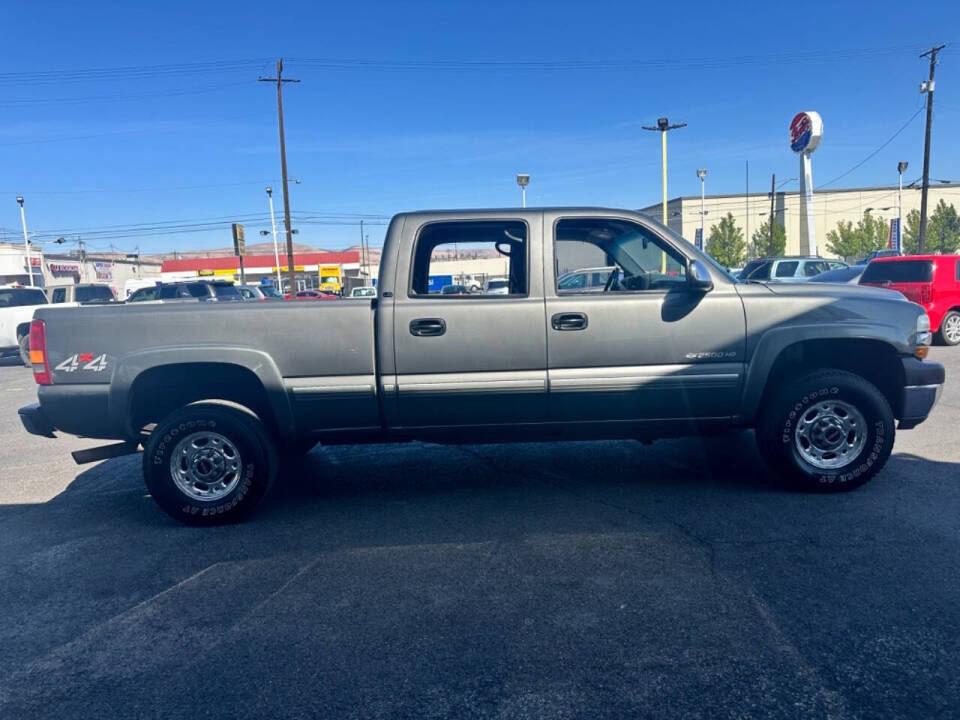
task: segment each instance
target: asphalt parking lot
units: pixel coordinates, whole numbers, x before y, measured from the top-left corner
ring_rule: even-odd
[[[664,441],[648,447],[634,442],[448,447],[415,444],[320,449],[285,470],[283,480],[255,518],[243,525],[206,529],[181,527],[159,511],[144,490],[137,456],[77,467],[68,452],[96,441],[32,438],[19,425],[15,409],[35,397],[30,373],[12,362],[0,367],[0,712],[2,718],[261,717],[557,718],[578,717],[956,717],[960,703],[960,386],[960,348],[934,348],[931,358],[948,364],[947,389],[928,423],[899,435],[887,469],[863,489],[837,497],[788,493],[770,484],[748,433],[723,438]]]

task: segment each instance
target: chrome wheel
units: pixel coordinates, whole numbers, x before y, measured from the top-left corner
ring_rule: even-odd
[[[944,321],[942,331],[944,338],[952,345],[960,343],[960,314],[950,313]]]
[[[202,431],[188,435],[178,442],[173,451],[170,462],[170,473],[178,489],[192,499],[203,501],[217,501],[229,494],[240,481],[243,465],[239,452],[234,444],[226,437],[218,433],[210,431]]]
[[[854,461],[866,445],[867,437],[867,425],[863,414],[851,404],[837,400],[824,400],[807,409],[797,422],[794,437],[796,449],[804,460],[818,469],[836,469],[845,467]]]

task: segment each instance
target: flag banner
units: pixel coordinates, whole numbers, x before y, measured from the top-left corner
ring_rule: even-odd
[[[695,245],[698,249],[703,250],[703,234],[701,228],[697,228],[695,231]]]
[[[890,226],[888,244],[888,248],[897,252],[901,252],[901,240],[900,221],[897,217],[890,221]]]

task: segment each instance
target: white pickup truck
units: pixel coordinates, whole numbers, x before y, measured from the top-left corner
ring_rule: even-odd
[[[19,354],[25,365],[30,366],[28,343],[30,322],[37,307],[48,304],[48,298],[42,289],[29,287],[0,287],[0,357]]]

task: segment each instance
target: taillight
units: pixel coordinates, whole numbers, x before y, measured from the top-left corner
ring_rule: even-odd
[[[35,319],[31,322],[29,334],[29,353],[35,381],[40,385],[52,385],[52,378],[46,349],[45,324],[43,320]]]
[[[920,297],[921,303],[930,303],[932,300],[932,283],[925,283],[920,286]]]

